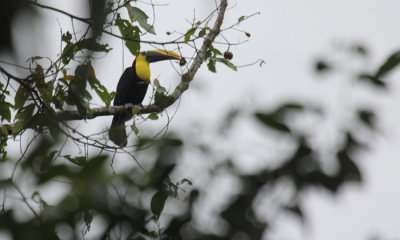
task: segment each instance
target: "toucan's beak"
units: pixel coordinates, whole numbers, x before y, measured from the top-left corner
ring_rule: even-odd
[[[178,54],[172,51],[164,50],[149,50],[151,51],[147,51],[146,58],[146,59],[149,63],[154,62],[165,60],[171,60],[175,59],[176,60],[180,60],[181,58]]]

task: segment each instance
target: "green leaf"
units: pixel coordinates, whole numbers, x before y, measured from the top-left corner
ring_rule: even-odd
[[[112,100],[114,96],[108,92],[108,91],[92,73],[89,75],[88,82],[92,89],[94,89],[97,94],[105,104],[107,107],[110,106]]]
[[[134,116],[138,114],[139,110],[139,108],[135,107],[133,107],[132,110],[132,115]]]
[[[87,38],[89,39],[84,39],[76,43],[79,48],[82,49],[86,49],[97,52],[103,52],[107,53],[113,49],[111,48],[110,48],[108,44],[101,44],[97,42],[95,38]]]
[[[214,53],[214,56],[218,55],[222,55],[221,51],[220,51],[217,49],[213,47],[210,47],[209,50],[212,51],[213,55]]]
[[[83,39],[75,43],[68,41],[66,46],[65,46],[61,55],[62,62],[67,65],[69,62],[74,56],[77,52],[83,50],[83,49],[87,49],[91,51],[100,52],[104,52],[108,53],[112,48],[110,48],[108,44],[99,44],[96,39],[97,38],[86,38],[88,39]]]
[[[17,134],[26,127],[27,124],[31,121],[35,107],[35,104],[31,104],[23,108],[19,111],[17,113],[15,117],[14,123],[12,129],[13,134],[15,135]]]
[[[235,71],[237,71],[237,67],[228,60],[223,58],[215,58],[215,60],[224,64],[228,67]]]
[[[72,40],[72,36],[71,33],[67,31],[67,32],[62,35],[62,41],[66,42],[64,43],[68,43]]]
[[[159,80],[156,78],[153,80],[153,85],[157,87],[157,88],[161,87]]]
[[[186,33],[184,39],[185,42],[188,42],[189,41],[191,36],[194,34],[197,29],[196,27],[194,28],[190,28]]]
[[[300,104],[296,103],[289,103],[291,102],[283,104],[276,109],[272,114],[278,117],[278,118],[282,118],[286,116],[285,115],[291,111],[297,110],[295,111],[303,110],[304,108],[304,106]]]
[[[156,34],[155,33],[153,26],[152,26],[147,23],[147,19],[149,18],[141,9],[127,5],[128,12],[131,17],[138,22],[141,27],[148,32],[152,34]]]
[[[15,109],[19,109],[23,107],[26,101],[30,95],[29,93],[24,86],[21,85],[18,89],[15,96],[14,100],[15,102],[15,106],[14,104]]]
[[[289,102],[281,105],[274,110],[266,113],[258,112],[255,115],[256,118],[265,125],[276,130],[288,133],[290,133],[290,131],[289,127],[284,124],[285,117],[291,112],[295,111],[299,111],[304,109],[303,105],[297,103],[293,103]]]
[[[202,28],[198,34],[199,37],[203,37],[206,33],[207,29],[206,31],[206,28],[203,28],[203,30]]]
[[[154,194],[151,200],[151,210],[152,212],[155,216],[158,219],[162,212],[164,208],[166,200],[167,200],[168,196],[164,191],[158,191],[158,192]]]
[[[245,16],[242,16],[238,18],[238,23],[242,22],[245,18]]]
[[[391,71],[400,64],[400,51],[397,51],[388,57],[388,58],[384,63],[378,70],[375,75],[375,78],[379,78],[378,79],[383,77],[388,73]]]
[[[140,31],[138,27],[132,25],[129,21],[122,19],[121,18],[119,14],[117,14],[117,19],[116,17],[115,23],[119,28],[120,31],[122,35],[125,39],[125,44],[126,46],[133,55],[136,56],[139,54],[140,50]]]
[[[370,128],[373,129],[375,125],[376,119],[375,113],[370,110],[364,109],[358,111],[358,117],[360,121]]]
[[[276,130],[288,133],[290,132],[290,129],[284,124],[276,119],[274,116],[270,114],[256,113],[255,115],[257,119],[265,125]]]
[[[0,118],[3,122],[3,120],[8,120],[6,121],[11,122],[11,111],[10,109],[12,105],[10,103],[6,102],[0,102],[0,117],[2,118]]]
[[[69,42],[64,48],[62,53],[61,56],[61,57],[63,64],[68,64],[70,60],[71,60],[74,55],[74,54],[77,50],[75,44]]]
[[[214,73],[216,73],[216,69],[215,65],[216,61],[213,59],[209,59],[209,61],[207,65],[207,66],[209,70],[210,71]]]
[[[70,155],[64,155],[66,156],[62,156],[66,159],[72,163],[73,163],[81,167],[85,166],[86,164],[86,157],[84,156],[71,157]]]
[[[381,79],[371,75],[367,74],[361,74],[358,79],[365,82],[369,83],[375,86],[376,87],[382,88],[382,89],[386,88],[386,84]]]
[[[163,109],[168,105],[169,101],[169,97],[166,95],[165,94],[166,91],[165,88],[161,87],[158,87],[155,93],[155,105],[156,105]]]
[[[132,131],[134,132],[137,137],[139,133],[139,130],[136,125],[134,121],[133,124],[131,126]]]
[[[150,113],[148,117],[149,119],[153,120],[157,120],[159,118],[157,114],[158,113],[152,112],[154,113]]]

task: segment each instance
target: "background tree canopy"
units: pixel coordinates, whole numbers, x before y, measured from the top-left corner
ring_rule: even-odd
[[[225,0],[210,2],[203,8],[185,2],[177,12],[166,4],[150,1],[79,1],[73,11],[62,3],[20,0],[3,4],[1,12],[0,81],[0,198],[1,202],[0,237],[12,239],[271,239],[271,232],[280,216],[285,213],[306,223],[308,217],[305,208],[308,194],[316,190],[328,192],[334,197],[346,186],[363,183],[364,179],[361,162],[373,147],[380,132],[381,113],[374,103],[377,95],[391,91],[390,79],[400,63],[400,53],[395,51],[377,64],[368,64],[370,51],[365,45],[357,42],[343,44],[316,58],[312,64],[314,76],[327,84],[337,78],[346,79],[345,90],[339,92],[338,102],[332,107],[324,97],[335,92],[322,92],[321,97],[310,100],[293,94],[277,103],[255,104],[247,88],[237,88],[235,76],[242,70],[248,72],[248,79],[240,79],[257,87],[255,94],[271,95],[272,91],[264,86],[254,70],[269,64],[262,53],[247,52],[249,56],[239,56],[235,53],[249,46],[258,33],[248,32],[246,24],[260,24],[259,31],[263,32],[258,12],[247,12],[234,2]],[[177,51],[187,62],[152,65],[152,78],[144,106],[111,106],[117,81],[120,75],[106,75],[128,67],[141,50],[162,49]],[[130,112],[133,120],[126,124],[129,134],[128,147],[120,148],[108,139],[108,129],[113,113]],[[218,97],[223,101],[238,93],[233,101],[213,112],[208,99],[214,88],[218,90]],[[48,19],[51,13],[59,31],[55,32],[40,29]],[[58,47],[56,55],[47,55],[45,43]],[[37,28],[49,35],[52,43],[34,33]],[[212,76],[213,85],[204,84],[204,76]],[[21,61],[21,52],[34,53]],[[122,61],[118,63],[109,61],[114,54]],[[180,114],[184,120],[174,124],[175,117]],[[292,71],[288,62],[281,71]],[[227,78],[231,78],[229,84],[220,85]],[[37,56],[35,46],[44,52]],[[349,102],[349,95],[358,99]],[[201,75],[206,69],[211,75]],[[308,86],[313,91],[314,83]],[[197,94],[202,97],[190,98]]]

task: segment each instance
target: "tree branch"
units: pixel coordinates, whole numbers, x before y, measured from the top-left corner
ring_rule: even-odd
[[[217,18],[212,29],[205,38],[201,48],[197,53],[192,64],[187,72],[182,76],[181,81],[171,94],[167,96],[167,101],[162,108],[156,104],[152,104],[145,106],[128,104],[123,106],[115,106],[96,108],[89,109],[85,117],[81,115],[78,111],[64,111],[55,113],[58,120],[75,120],[92,119],[101,116],[106,116],[124,112],[132,113],[132,107],[138,108],[138,114],[146,114],[154,112],[160,112],[171,105],[176,102],[189,87],[190,82],[191,82],[205,59],[205,52],[210,48],[212,43],[220,32],[225,13],[227,6],[227,0],[222,0],[219,9]],[[5,127],[9,130],[13,127],[9,125],[0,125],[0,129]],[[8,130],[9,135],[13,133]],[[14,79],[16,77],[8,75]]]

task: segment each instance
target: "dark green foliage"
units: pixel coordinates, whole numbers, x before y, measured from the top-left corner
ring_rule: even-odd
[[[132,22],[135,21],[137,21],[142,28],[146,31],[152,34],[156,34],[155,33],[153,26],[152,26],[147,23],[148,17],[142,10],[136,7],[133,7],[129,5],[126,6],[126,7],[128,11],[129,15],[132,20]]]
[[[168,194],[161,190],[161,191],[156,192],[153,196],[151,200],[151,210],[152,212],[155,216],[158,219],[162,212],[164,208],[165,202],[167,200],[168,196]]]
[[[324,60],[317,60],[314,65],[314,67],[315,71],[319,73],[323,73],[328,71],[331,70],[331,66]]]
[[[384,83],[384,79],[387,75],[398,67],[400,63],[400,51],[396,51],[388,57],[385,61],[378,69],[374,74],[364,73],[359,74],[359,79],[374,85],[376,87],[385,88],[387,87],[385,81]]]
[[[376,122],[376,118],[375,114],[372,110],[366,109],[362,109],[358,111],[358,116],[359,120],[365,124],[367,126],[372,129],[375,127]]]
[[[112,49],[110,48],[109,48],[108,44],[101,44],[97,42],[96,38],[93,37],[80,39],[76,42],[72,42],[72,35],[68,32],[63,34],[62,39],[66,44],[64,48],[62,53],[61,58],[64,64],[68,64],[74,57],[77,53],[78,52],[86,49],[95,52],[103,52],[107,53]]]
[[[92,67],[90,63],[89,67],[89,71],[88,82],[91,88],[94,89],[97,94],[103,102],[107,107],[111,105],[111,101],[113,100],[115,96],[115,92],[111,92],[111,93],[106,89],[96,77],[93,67]]]
[[[378,88],[382,88],[384,89],[386,88],[386,84],[379,78],[375,76],[367,74],[360,74],[359,76],[359,80],[369,83]]]
[[[273,111],[264,113],[260,112],[256,113],[255,115],[257,119],[267,126],[278,131],[290,133],[290,130],[288,126],[284,123],[285,119],[290,112],[303,110],[304,108],[303,106],[297,103],[285,103],[287,104],[283,104],[279,107]]]
[[[382,64],[375,74],[375,77],[378,78],[382,78],[400,64],[400,51],[397,51],[389,56],[386,61]]]
[[[197,29],[197,27],[192,27],[194,28],[190,28],[186,33],[184,39],[185,42],[188,42],[190,39],[192,35],[194,35]]]
[[[216,73],[216,62],[220,62],[235,71],[237,71],[237,67],[227,59],[226,59],[222,57],[217,57],[219,56],[223,56],[223,54],[217,49],[213,47],[211,47],[206,51],[205,56],[206,61],[208,58],[207,68],[208,66],[209,71]]]
[[[118,26],[121,33],[125,40],[125,44],[126,46],[133,55],[136,56],[139,54],[140,50],[140,31],[138,27],[137,26],[133,26],[129,21],[121,18],[119,14],[117,14],[117,17],[115,21],[116,26]]]
[[[77,66],[77,67],[75,71],[75,76],[70,82],[68,88],[68,97],[67,102],[72,105],[76,106],[79,113],[84,117],[86,117],[86,114],[88,106],[88,101],[91,100],[91,95],[87,92],[86,87],[88,80],[90,72],[89,68],[89,64],[84,64]]]

